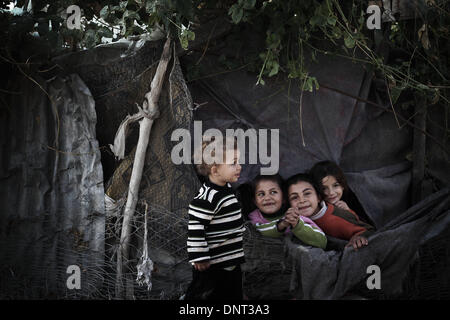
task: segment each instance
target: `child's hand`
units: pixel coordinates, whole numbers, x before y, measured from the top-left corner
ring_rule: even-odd
[[[335,206],[348,211],[352,210],[348,207],[348,206],[344,201],[340,200],[341,201],[338,201],[334,204]]]
[[[293,228],[297,225],[300,215],[297,208],[292,208],[292,207],[287,210],[285,215],[285,219]]]
[[[289,228],[290,223],[284,218],[285,219],[280,219],[278,223],[277,224],[277,229],[279,232],[283,232],[288,226]]]
[[[348,247],[353,246],[353,247],[355,250],[369,244],[367,238],[364,237],[359,235],[354,235],[349,241],[345,247]]]
[[[198,271],[203,271],[207,270],[210,266],[210,262],[208,259],[207,261],[195,262],[194,263],[194,268]]]

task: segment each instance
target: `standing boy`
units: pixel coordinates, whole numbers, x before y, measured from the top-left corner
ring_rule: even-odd
[[[202,143],[202,163],[197,166],[198,173],[207,178],[196,196],[189,205],[189,221],[187,246],[189,261],[193,266],[193,278],[186,294],[185,300],[201,299],[220,300],[226,299],[241,300],[243,296],[242,287],[242,275],[240,265],[244,262],[243,239],[244,226],[241,211],[241,206],[232,190],[229,184],[237,181],[240,175],[241,167],[238,162],[240,156],[236,140],[218,139],[212,138]]]

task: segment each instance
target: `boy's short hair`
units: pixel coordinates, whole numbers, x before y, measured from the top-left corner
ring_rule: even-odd
[[[343,187],[344,193],[348,190],[347,182],[344,174],[342,170],[336,163],[332,161],[327,160],[316,163],[309,171],[309,174],[316,183],[320,186],[322,185],[322,179],[328,176],[334,176],[337,182]],[[322,190],[322,188],[319,189]]]
[[[287,179],[285,184],[286,186],[286,194],[288,198],[288,193],[289,187],[300,182],[307,182],[311,184],[316,192],[320,200],[325,199],[322,189],[312,177],[307,173],[300,173],[294,175]]]
[[[211,169],[214,165],[223,164],[226,159],[225,158],[228,145],[232,147],[234,151],[238,149],[237,141],[236,137],[230,137],[222,136],[222,139],[217,139],[217,137],[213,135],[214,136],[203,136],[201,148],[195,151],[195,157],[201,159],[201,163],[195,165],[198,173],[199,174],[206,177],[211,173]],[[211,149],[210,154],[207,154],[206,159],[204,153],[206,148]],[[219,154],[216,155],[215,149],[221,146],[219,149]]]

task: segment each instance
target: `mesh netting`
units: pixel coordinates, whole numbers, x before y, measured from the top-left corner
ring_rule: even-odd
[[[144,249],[145,209],[142,201],[137,206],[132,223],[132,232],[130,238],[130,258],[124,271],[124,275],[126,291],[126,298],[131,299],[177,299],[182,295],[190,279],[190,267],[187,262],[186,240],[187,236],[187,221],[186,217],[169,211],[162,207],[155,205],[148,205],[147,220],[148,235],[147,240],[149,257],[155,266],[151,276],[152,288],[149,292],[147,285],[139,286],[136,280],[138,262]],[[112,276],[105,282],[103,298],[113,298],[116,284],[115,272],[118,246],[122,224],[121,215],[111,215],[107,217],[106,228],[106,252]],[[124,200],[116,202],[119,208],[123,208]]]
[[[174,299],[180,297],[188,285],[191,275],[191,268],[187,261],[186,241],[187,237],[187,207],[200,185],[193,167],[189,164],[175,165],[170,157],[172,148],[176,143],[171,141],[171,134],[176,129],[183,128],[189,130],[192,118],[192,100],[186,85],[177,59],[175,59],[169,76],[164,86],[170,90],[163,90],[159,99],[160,116],[153,125],[150,137],[139,194],[140,203],[137,207],[132,224],[132,232],[128,264],[128,269],[124,271],[126,298]],[[133,165],[135,149],[134,147],[115,171],[112,179],[108,182],[106,194],[115,202],[115,208],[110,208],[112,213],[106,222],[106,253],[112,263],[112,269],[115,268],[117,245],[120,241],[121,225],[121,210],[117,208],[124,205]],[[154,262],[154,270],[152,274],[152,290],[148,291],[146,286],[139,287],[135,280],[137,272],[136,267],[143,252],[144,238],[144,201],[148,204],[148,218],[147,222],[148,234],[147,240],[149,258]],[[115,288],[111,284],[107,284],[108,288]]]
[[[244,291],[246,296],[250,299],[285,299],[292,298],[292,291],[297,288],[293,272],[292,259],[288,258],[287,253],[283,239],[264,237],[256,230],[254,226],[247,222],[246,225],[246,231],[244,234],[244,247],[246,262],[243,266],[244,282]]]

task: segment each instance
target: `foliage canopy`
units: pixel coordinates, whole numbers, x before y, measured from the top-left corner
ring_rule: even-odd
[[[148,1],[142,0],[89,0],[85,1],[63,0],[33,0],[29,11],[30,0],[17,0],[14,7],[25,9],[22,15],[14,15],[6,9],[11,1],[0,1],[1,15],[1,55],[8,61],[14,57],[14,50],[19,50],[23,39],[32,37],[43,41],[47,56],[52,56],[66,50],[81,50],[95,46],[107,37],[113,41],[156,31],[168,32],[174,37],[178,37],[183,48],[189,51],[189,41],[194,40],[196,31],[205,22],[224,15],[237,26],[249,25],[265,34],[265,47],[253,57],[250,65],[257,68],[257,84],[264,84],[264,79],[284,72],[292,79],[296,79],[302,89],[310,91],[320,86],[317,79],[310,75],[305,62],[306,58],[315,60],[318,53],[342,56],[365,64],[379,74],[388,85],[391,100],[394,105],[402,93],[411,90],[425,97],[429,103],[434,104],[440,101],[449,106],[448,55],[449,50],[450,0],[416,1],[415,15],[412,19],[400,20],[397,14],[395,21],[383,23],[381,31],[369,30],[366,25],[368,4],[364,1],[314,0],[239,0],[235,1],[163,0]],[[77,4],[82,10],[82,29],[69,30],[65,22],[67,6]],[[377,48],[382,41],[388,44],[392,56],[387,60]]]

